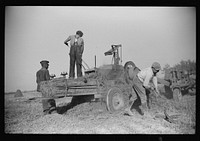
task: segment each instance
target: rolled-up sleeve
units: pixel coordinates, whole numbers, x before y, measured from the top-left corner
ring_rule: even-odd
[[[147,74],[144,80],[143,85],[145,87],[149,88],[150,86],[149,87],[149,82],[152,76],[148,74]]]
[[[70,36],[63,42],[66,43],[71,40],[71,36]]]

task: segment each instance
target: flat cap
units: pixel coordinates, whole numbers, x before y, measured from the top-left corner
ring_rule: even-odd
[[[49,61],[45,60],[40,61],[41,64],[47,63],[48,65]]]
[[[83,36],[83,32],[79,30],[75,33],[78,34],[81,38]]]
[[[152,67],[156,69],[157,70],[161,70],[161,67],[159,63],[158,62],[154,62],[152,65]]]

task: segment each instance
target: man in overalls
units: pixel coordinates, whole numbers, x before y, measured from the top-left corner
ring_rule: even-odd
[[[132,83],[132,86],[134,90],[138,96],[141,102],[139,103],[141,103],[137,108],[136,110],[142,115],[144,115],[144,109],[148,109],[149,107],[148,103],[147,102],[147,91],[151,90],[155,90],[158,95],[159,93],[157,86],[157,79],[156,75],[159,71],[161,68],[160,64],[158,62],[154,62],[151,67],[145,68],[147,69],[143,69],[136,74],[135,69],[134,67],[129,68],[129,77]],[[132,106],[134,102],[132,102],[132,103],[125,111],[131,116],[134,114],[131,111]],[[153,83],[153,85],[150,85],[150,81],[154,82]]]
[[[39,92],[41,92],[40,87],[40,83],[44,81],[49,81],[50,79],[49,70],[48,72],[49,61],[45,60],[41,61],[40,63],[42,67],[39,71],[38,70],[36,74],[37,90]],[[44,115],[48,114],[57,113],[56,108],[56,103],[54,99],[43,99],[42,102],[43,107],[43,111]],[[42,95],[44,95],[43,92]]]
[[[82,75],[82,56],[84,49],[84,40],[81,38],[83,35],[82,31],[78,31],[77,30],[76,35],[72,35],[67,38],[64,42],[68,47],[68,43],[66,42],[70,41],[70,51],[69,56],[70,54],[70,64],[69,75],[69,79],[74,79],[75,75],[74,68],[75,70],[75,64],[76,62],[77,73],[77,77],[81,77]]]

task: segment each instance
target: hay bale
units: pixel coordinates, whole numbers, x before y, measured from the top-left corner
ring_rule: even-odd
[[[15,97],[23,97],[23,95],[21,91],[22,90],[17,90],[14,96]]]

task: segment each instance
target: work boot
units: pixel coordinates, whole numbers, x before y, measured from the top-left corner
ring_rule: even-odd
[[[125,113],[129,115],[129,116],[133,116],[134,115],[131,110],[131,107],[129,107],[125,109]]]
[[[144,115],[144,111],[146,111],[147,113],[148,109],[149,108],[147,103],[143,103],[142,105],[138,106],[139,107],[135,109],[137,110],[139,114],[143,116]]]
[[[138,113],[143,116],[144,114],[143,110],[138,106],[139,107],[135,108]]]

